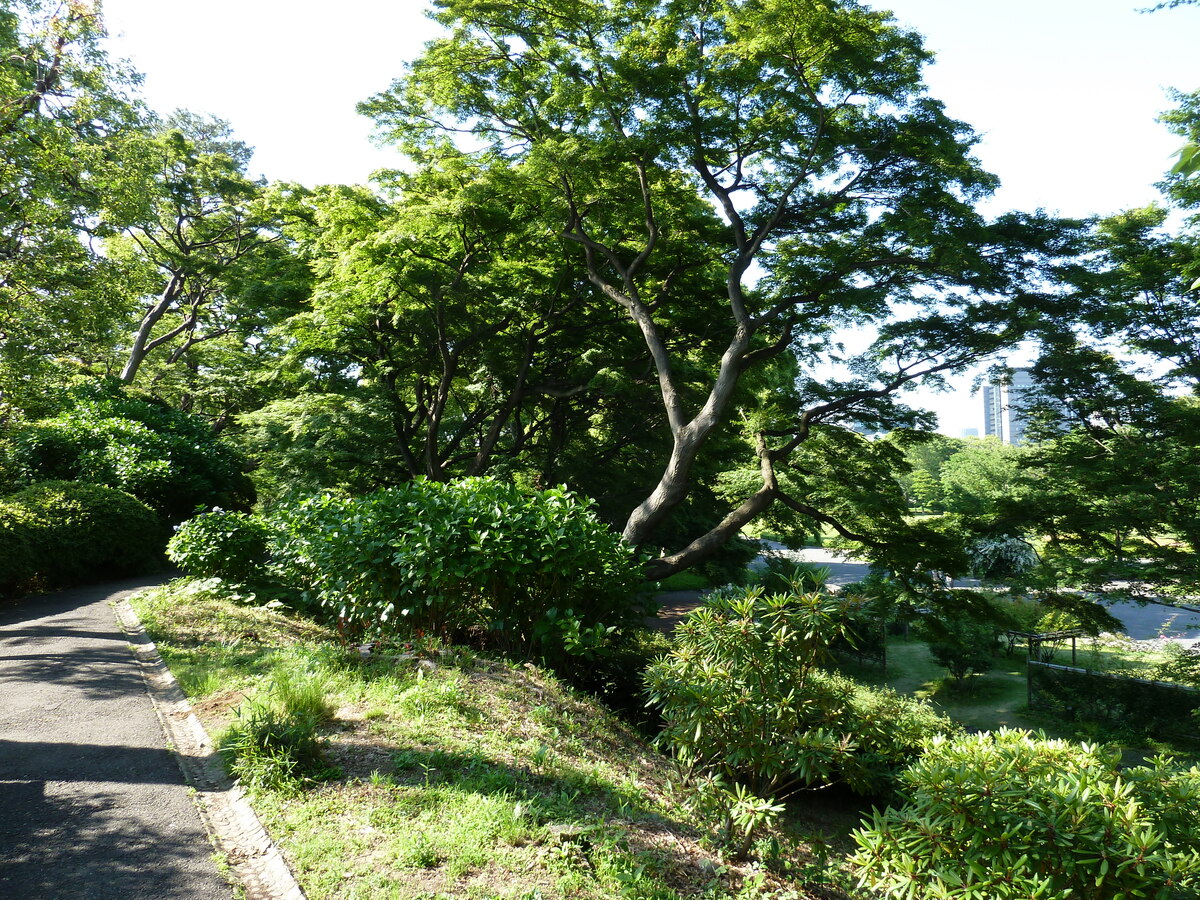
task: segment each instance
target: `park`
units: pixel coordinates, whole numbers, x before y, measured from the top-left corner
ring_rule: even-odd
[[[737,900],[1184,900],[1200,893],[1200,92],[1175,84],[1150,114],[1171,148],[1140,202],[1073,214],[1009,200],[987,163],[993,142],[932,91],[935,55],[923,34],[883,3],[834,0],[443,0],[422,8],[425,43],[356,106],[395,161],[361,180],[308,183],[255,174],[256,154],[230,123],[208,112],[152,110],[133,61],[119,58],[98,1],[0,0],[0,751],[0,895],[47,897]],[[1158,29],[1196,27],[1200,2],[1177,0],[1097,16]],[[986,411],[983,437],[928,408],[949,394]]]

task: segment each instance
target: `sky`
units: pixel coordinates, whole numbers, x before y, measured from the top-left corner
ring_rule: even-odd
[[[1002,186],[985,211],[1040,208],[1070,216],[1110,213],[1155,201],[1155,184],[1170,167],[1180,142],[1155,120],[1170,104],[1168,89],[1200,90],[1200,5],[1144,14],[1138,10],[1154,0],[871,0],[870,7],[891,10],[900,24],[922,33],[937,59],[925,74],[932,95],[982,136],[976,152],[986,168],[1000,176]],[[251,174],[308,184],[365,182],[373,170],[401,163],[395,151],[372,144],[372,124],[354,111],[356,103],[389,86],[439,29],[425,17],[425,0],[201,0],[103,0],[112,56],[127,58],[145,77],[142,95],[161,114],[180,107],[229,120],[239,138],[255,148]],[[919,403],[939,413],[941,430],[951,435],[982,426],[982,399],[969,393],[970,378],[963,378],[951,394],[920,394]]]

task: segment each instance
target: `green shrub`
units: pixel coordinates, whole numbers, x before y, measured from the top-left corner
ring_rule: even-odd
[[[593,653],[605,646],[613,630],[641,623],[647,609],[632,596],[643,571],[629,546],[598,519],[589,503],[563,489],[526,493],[515,486],[483,477],[447,484],[417,481],[357,498],[321,496],[278,511],[275,568],[281,581],[298,589],[356,633],[386,636],[413,632],[459,640],[472,636],[501,651],[553,661]]]
[[[267,562],[270,528],[257,517],[242,513],[216,510],[190,519],[179,526],[167,546],[168,557],[190,575],[198,577],[218,577],[241,583],[251,581]]]
[[[765,592],[769,594],[786,593],[790,591],[810,592],[824,590],[830,575],[830,568],[772,553],[765,556],[765,568],[761,576],[761,584]]]
[[[0,445],[0,467],[14,483],[25,485],[51,480],[72,480],[109,486],[132,494],[172,523],[184,520],[200,509],[213,506],[247,507],[253,498],[253,488],[244,473],[245,461],[229,446],[217,437],[203,419],[154,401],[130,395],[121,389],[103,384],[88,384],[74,388],[67,396],[65,408],[55,416],[14,426]]]
[[[819,669],[833,641],[844,633],[854,602],[814,593],[768,595],[759,589],[717,591],[675,628],[671,651],[648,668],[646,677],[650,699],[662,712],[666,724],[658,740],[690,773],[714,775],[727,784],[742,784],[757,798],[783,797],[807,786],[827,784],[840,779],[859,792],[872,793],[888,788],[892,775],[912,759],[925,739],[936,733],[955,730],[951,722],[921,702],[902,697],[889,690],[868,687]]]
[[[1024,900],[1037,897],[1094,900],[1141,897],[1163,900],[1196,896],[1200,886],[1200,769],[1180,769],[1162,760],[1119,773],[1115,758],[1099,748],[1006,729],[996,733],[931,740],[924,755],[901,775],[907,803],[875,814],[853,836],[858,848],[852,859],[863,885],[892,899]]]
[[[109,487],[74,482],[52,481],[40,483],[0,499],[0,593],[14,593],[35,583],[49,588],[86,580],[142,572],[160,561],[166,532],[152,510],[129,495]]]
[[[988,672],[993,666],[993,654],[996,648],[996,627],[992,624],[959,617],[951,618],[930,618],[922,620],[921,633],[928,643],[931,655],[938,664],[946,668],[953,677],[960,682],[969,674]]]

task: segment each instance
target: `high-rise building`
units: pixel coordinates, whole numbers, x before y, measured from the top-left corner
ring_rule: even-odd
[[[1030,395],[1034,386],[1031,372],[1027,367],[1013,370],[1011,381],[1007,383],[989,383],[983,388],[984,411],[984,436],[995,436],[1004,443],[1017,444],[1022,443],[1029,418]]]

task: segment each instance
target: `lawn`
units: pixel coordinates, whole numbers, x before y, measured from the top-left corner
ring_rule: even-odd
[[[132,603],[211,734],[233,733],[267,709],[272,716],[300,702],[319,718],[320,758],[302,770],[278,769],[279,759],[247,757],[237,771],[261,817],[309,898],[394,898],[400,900],[459,898],[674,900],[690,896],[710,900],[847,900],[855,896],[841,861],[864,803],[841,796],[792,803],[789,814],[765,838],[756,862],[733,859],[713,843],[674,764],[598,703],[567,688],[543,670],[459,650],[413,654],[401,648],[364,655],[323,628],[281,611],[238,605],[202,589],[174,586],[143,594]]]
[[[891,636],[888,640],[888,663],[886,673],[877,665],[847,661],[841,666],[845,672],[866,683],[889,686],[901,693],[925,699],[958,723],[973,730],[993,730],[1004,727],[1040,730],[1051,736],[1067,738],[1088,734],[1094,738],[1098,731],[1093,727],[1069,722],[1028,709],[1025,648],[1018,643],[1011,655],[1000,653],[995,656],[992,669],[986,673],[970,675],[960,683],[933,659],[925,642],[910,636]],[[1162,662],[1168,655],[1156,645],[1146,646],[1120,637],[1078,638],[1074,665],[1100,672],[1133,672]],[[1070,643],[1065,641],[1050,661],[1062,665],[1073,665]]]

